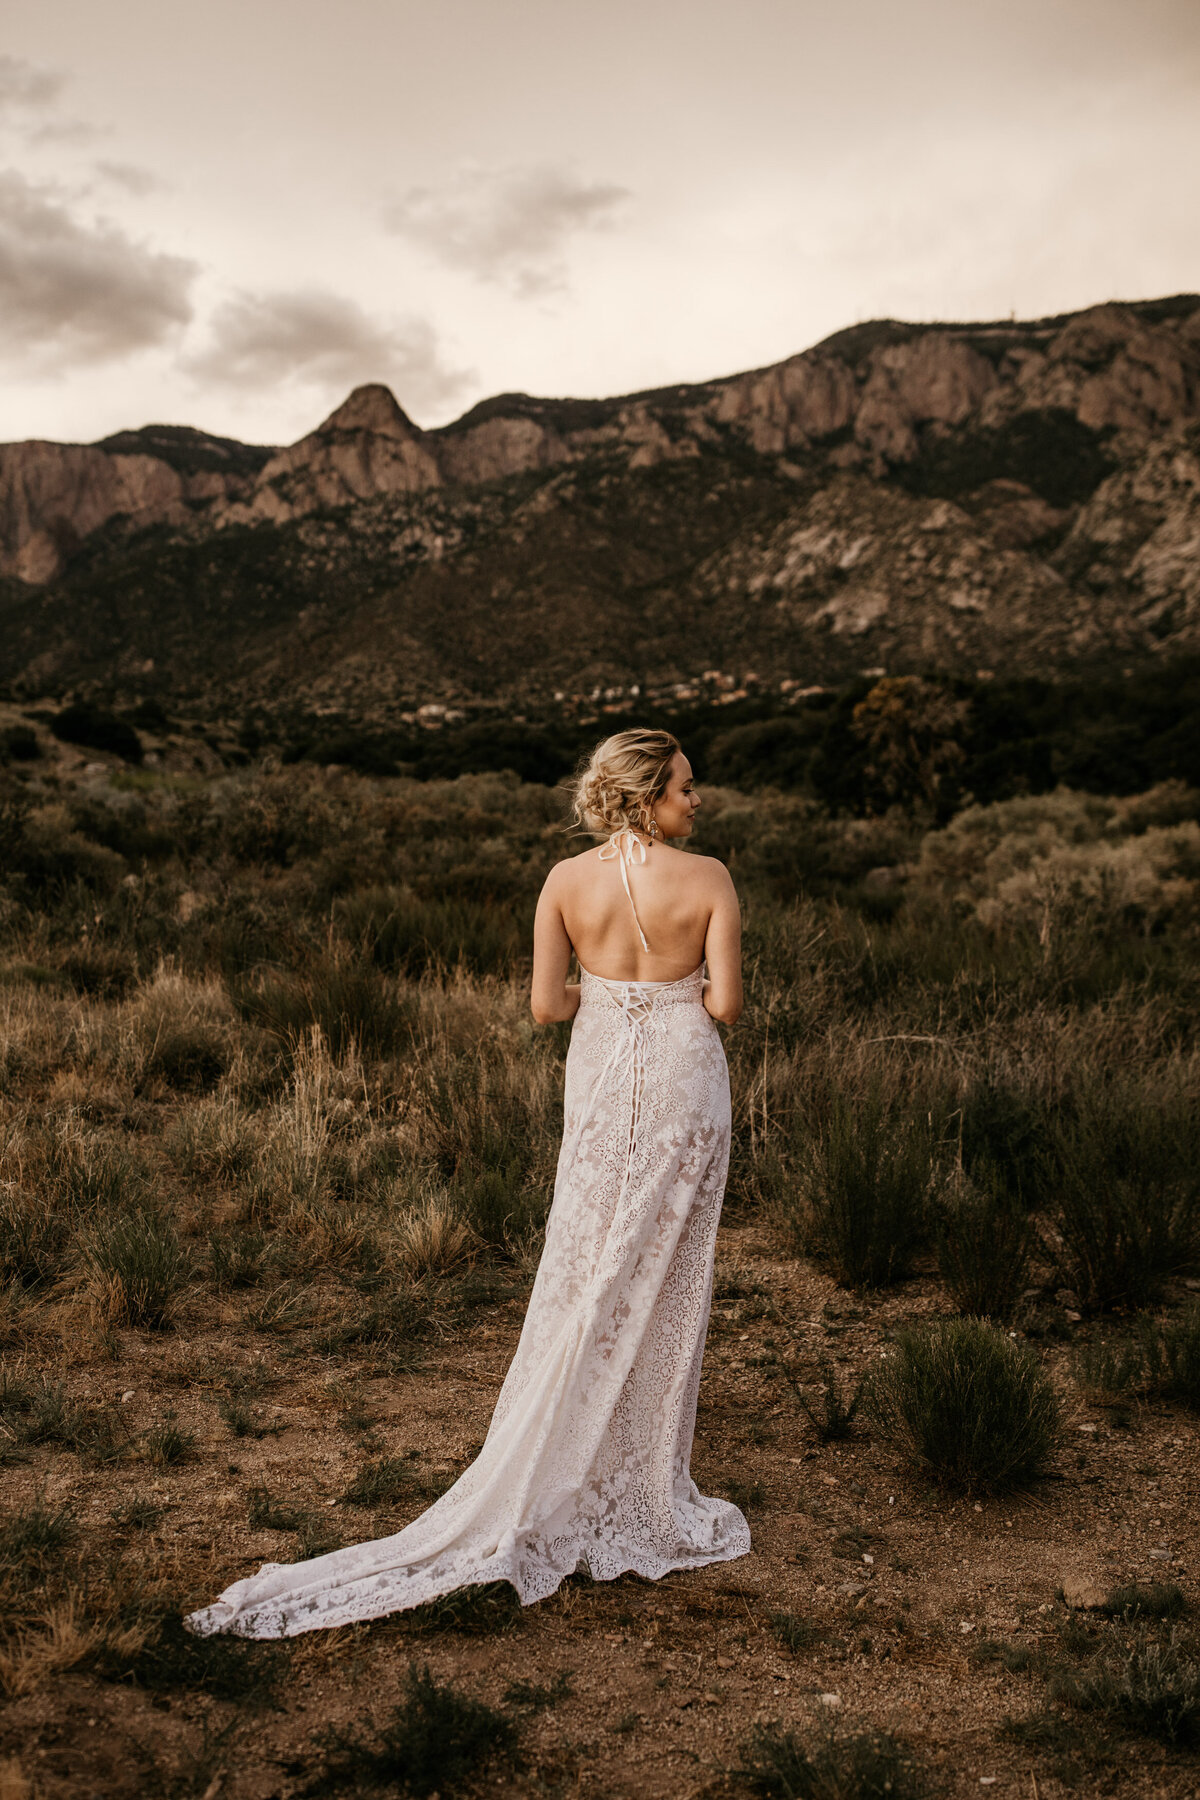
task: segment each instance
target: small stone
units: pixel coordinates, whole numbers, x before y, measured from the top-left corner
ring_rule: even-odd
[[[1096,1435],[1099,1429],[1095,1423],[1089,1422],[1078,1425],[1078,1430],[1082,1433],[1090,1435]]]
[[[120,1399],[120,1404],[126,1404],[135,1397],[135,1389],[129,1389],[122,1392]]]
[[[730,1657],[718,1655],[715,1660],[717,1668],[728,1669],[735,1666],[735,1659]]]
[[[959,1629],[961,1634],[968,1634],[976,1629],[974,1622],[965,1620],[960,1622]]]
[[[1163,1548],[1155,1548],[1148,1551],[1148,1555],[1152,1559],[1164,1561],[1170,1560],[1170,1550]]]
[[[823,1693],[818,1696],[818,1703],[823,1706],[830,1709],[837,1709],[841,1707],[842,1703],[840,1695],[836,1693]]]
[[[875,1560],[872,1554],[863,1553],[862,1560],[865,1565],[873,1565]]]
[[[701,1697],[701,1703],[707,1705],[720,1705],[721,1698],[716,1692],[709,1690],[704,1693]]]
[[[855,1596],[865,1591],[863,1584],[852,1581],[847,1581],[839,1585],[837,1590],[839,1593],[851,1596]]]
[[[1107,1591],[1089,1578],[1079,1575],[1068,1575],[1063,1578],[1061,1584],[1064,1601],[1071,1609],[1098,1610],[1103,1608],[1107,1600]]]
[[[993,1785],[997,1783],[999,1778],[996,1776],[981,1776],[979,1779],[980,1785]]]

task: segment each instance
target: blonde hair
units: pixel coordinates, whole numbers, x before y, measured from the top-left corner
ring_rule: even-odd
[[[574,815],[579,824],[595,834],[608,834],[627,826],[647,832],[654,804],[666,790],[670,765],[680,746],[674,735],[664,730],[633,729],[614,734],[597,745],[576,778],[573,794]]]

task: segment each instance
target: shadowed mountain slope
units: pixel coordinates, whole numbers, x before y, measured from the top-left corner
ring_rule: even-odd
[[[421,431],[383,386],[360,387],[315,431],[282,451],[242,445],[182,428],[152,426],[89,446],[0,446],[0,676],[25,688],[153,673],[165,687],[250,696],[269,683],[331,705],[381,704],[429,693],[526,694],[643,677],[685,679],[706,666],[824,680],[872,666],[1057,668],[1195,647],[1200,617],[1200,298],[1184,296],[1031,322],[929,327],[886,321],[855,327],[780,365],[732,378],[598,402],[496,396],[441,431]]]

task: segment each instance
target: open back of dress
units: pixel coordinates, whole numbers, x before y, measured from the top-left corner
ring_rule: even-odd
[[[668,983],[609,981],[584,972],[566,1065],[564,1133],[544,1248],[517,1349],[503,1384],[483,1449],[451,1489],[401,1532],[293,1565],[268,1564],[186,1621],[193,1631],[270,1639],[377,1617],[473,1584],[507,1579],[526,1605],[545,1597],[582,1564],[598,1580],[634,1571],[645,1577],[743,1555],[751,1548],[747,1522],[735,1505],[701,1495],[690,1477],[690,1457],[711,1295],[714,1252],[730,1147],[730,1095],[723,1045],[701,1001],[702,968]]]

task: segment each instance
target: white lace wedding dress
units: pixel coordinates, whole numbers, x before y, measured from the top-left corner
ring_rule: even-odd
[[[582,1564],[598,1580],[632,1571],[649,1578],[746,1554],[751,1542],[743,1513],[726,1501],[700,1495],[689,1467],[711,1294],[714,1250],[729,1154],[730,1104],[726,1059],[714,1023],[701,1003],[702,969],[672,983],[616,982],[585,973],[566,1066],[565,1127],[545,1245],[517,1349],[502,1388],[483,1449],[451,1489],[399,1533],[291,1565],[268,1564],[186,1621],[195,1633],[274,1638],[364,1620],[408,1608],[468,1584],[508,1580],[526,1605],[545,1597]]]

